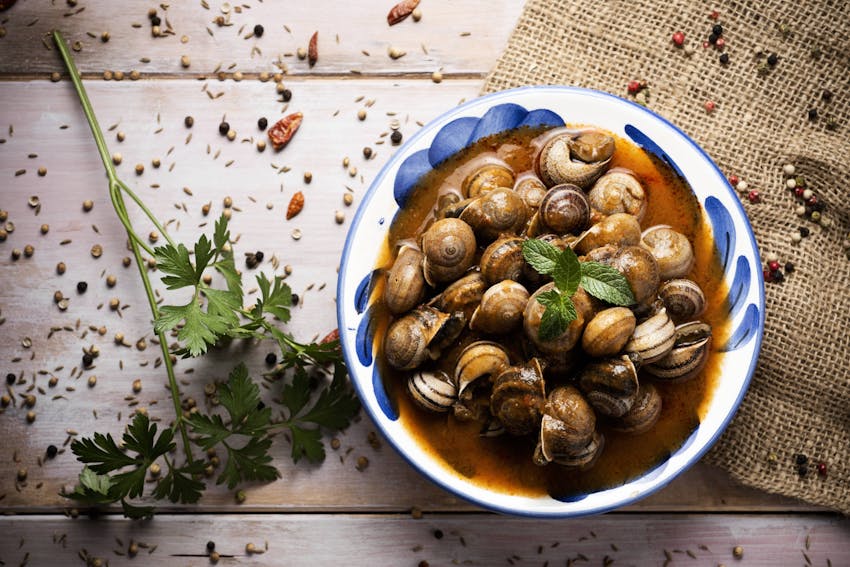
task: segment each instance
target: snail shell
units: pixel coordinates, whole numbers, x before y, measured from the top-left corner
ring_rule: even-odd
[[[459,213],[455,214],[448,214],[449,211],[453,211],[457,204],[462,201],[462,195],[454,189],[453,189],[439,196],[437,200],[436,211],[436,218],[458,217]]]
[[[439,326],[428,346],[432,358],[436,358],[440,356],[441,351],[454,343],[466,326],[467,319],[463,311],[454,311]]]
[[[545,184],[541,180],[536,177],[529,175],[518,180],[515,186],[514,190],[523,200],[528,208],[533,211],[538,209],[543,198],[547,191]]]
[[[658,295],[666,308],[669,316],[675,323],[679,323],[695,319],[701,315],[706,305],[706,299],[699,285],[688,279],[674,279],[666,282],[659,288]]]
[[[468,274],[450,284],[436,299],[435,306],[442,311],[447,312],[461,311],[470,316],[474,309],[480,302],[487,288],[487,284],[483,276],[480,272],[476,271]]]
[[[515,193],[512,189],[501,187],[492,190],[474,199],[460,214],[460,219],[470,225],[480,240],[488,242],[496,239],[503,233],[518,234],[524,227],[528,218],[528,209],[520,196]]]
[[[539,220],[546,232],[553,232],[559,234],[577,233],[585,229],[590,219],[590,204],[587,197],[577,185],[563,184],[552,187],[545,195],[539,206]]]
[[[529,298],[529,294],[525,287],[513,280],[503,280],[489,288],[484,294],[480,304],[473,313],[470,322],[470,329],[493,334],[504,334],[508,333],[518,326],[522,320],[524,311]]]
[[[617,246],[627,246],[640,244],[641,230],[639,222],[635,216],[625,213],[616,213],[605,218],[592,226],[571,244],[577,254],[583,255],[596,248],[610,244]]]
[[[669,354],[653,363],[646,366],[646,371],[658,379],[666,381],[685,381],[697,375],[704,367],[708,359],[712,339],[711,326],[698,321],[683,324],[676,327],[675,332],[675,343]]]
[[[655,298],[660,280],[659,267],[653,255],[643,248],[636,246],[626,246],[619,249],[613,259],[612,266],[625,276],[628,281],[636,302],[640,304],[650,302]]]
[[[604,415],[611,417],[621,417],[629,411],[637,399],[639,388],[636,368],[631,357],[626,354],[619,357],[592,361],[586,364],[579,375],[579,386],[595,410]]]
[[[499,164],[487,164],[472,172],[464,181],[462,185],[462,192],[465,197],[475,197],[499,187],[513,187],[515,181],[515,177],[513,171],[507,167]]]
[[[569,183],[585,188],[591,185],[608,167],[614,150],[614,139],[599,131],[588,131],[575,135],[566,133],[553,137],[541,148],[535,159],[535,172],[547,187]]]
[[[578,317],[570,323],[564,333],[554,339],[546,341],[540,339],[539,334],[540,325],[545,307],[536,300],[539,295],[555,288],[551,282],[539,288],[532,296],[527,303],[523,316],[523,326],[526,337],[542,352],[546,354],[557,354],[572,350],[580,338],[586,320],[592,316],[593,308],[590,298],[583,288],[579,288],[572,298]]]
[[[636,325],[636,319],[631,310],[623,307],[613,307],[598,312],[587,324],[582,336],[582,348],[588,355],[596,357],[613,356],[620,352],[631,337]]]
[[[422,269],[422,261],[424,256],[419,250],[406,245],[401,247],[397,257],[388,275],[384,295],[384,299],[388,309],[394,314],[400,314],[410,310],[420,302],[425,292],[425,281]]]
[[[462,396],[469,386],[475,381],[485,376],[494,377],[510,364],[508,354],[500,344],[489,341],[476,341],[467,346],[460,354],[456,363],[454,374],[454,378],[458,388],[458,394]]]
[[[444,323],[449,319],[449,315],[427,306],[421,306],[394,321],[389,327],[384,339],[383,348],[387,362],[394,368],[402,370],[409,370],[417,367],[429,357],[430,353],[428,347],[431,342]]]
[[[457,397],[457,386],[445,372],[439,371],[417,371],[410,375],[407,384],[409,394],[416,404],[425,409],[435,412],[447,412],[453,405]]]
[[[665,225],[656,225],[645,230],[641,237],[641,245],[651,252],[658,264],[661,280],[686,277],[694,265],[694,256],[692,247],[686,236]]]
[[[590,442],[584,447],[572,453],[562,454],[552,461],[557,464],[566,467],[581,470],[587,470],[593,467],[604,449],[604,435],[596,430],[593,435]],[[545,458],[542,454],[542,450],[538,444],[538,450],[535,451],[533,459],[536,464],[545,464]]]
[[[596,425],[596,417],[594,411],[579,391],[574,386],[560,386],[551,391],[544,406],[538,443],[535,455],[539,455],[540,459],[535,459],[535,464],[542,465],[578,453],[592,440]]]
[[[593,210],[605,216],[617,213],[627,213],[636,217],[638,221],[642,220],[645,214],[647,205],[647,195],[642,185],[631,171],[620,169],[615,169],[607,173],[598,179],[588,194],[589,203]]]
[[[637,325],[631,338],[625,346],[626,352],[639,355],[642,363],[648,364],[659,360],[668,354],[674,346],[675,338],[675,328],[673,323],[669,318],[665,308],[661,307],[649,318]]]
[[[658,420],[660,416],[662,407],[662,399],[655,386],[650,383],[641,383],[639,390],[639,394],[637,399],[628,412],[618,419],[614,421],[613,426],[616,430],[632,434],[640,434],[645,432],[652,428]]]
[[[504,280],[519,280],[522,274],[526,264],[523,254],[523,246],[524,238],[515,236],[509,236],[498,239],[489,245],[483,252],[480,263],[481,272],[485,280],[491,285]]]
[[[542,415],[542,409],[545,402],[545,384],[543,378],[543,371],[538,359],[532,358],[526,365],[510,367],[502,371],[496,378],[494,384],[490,402],[491,412],[502,424],[507,432],[512,435],[525,435],[533,432],[539,427]]]
[[[468,224],[461,220],[452,218],[447,218],[435,221],[422,237],[422,250],[424,254],[423,269],[426,282],[432,286],[442,282],[453,281],[461,275],[472,265],[476,249],[476,242],[474,233]]]

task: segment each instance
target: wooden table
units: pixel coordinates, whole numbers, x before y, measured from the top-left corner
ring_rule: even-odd
[[[676,563],[737,564],[731,549],[740,544],[746,564],[850,564],[850,522],[827,511],[739,486],[720,471],[699,463],[661,492],[618,512],[573,521],[540,521],[494,516],[451,496],[418,475],[386,443],[369,443],[374,427],[366,415],[339,437],[342,446],[321,466],[293,465],[283,439],[274,448],[281,480],[247,488],[247,501],[237,505],[232,492],[217,486],[194,508],[163,506],[154,521],[133,523],[112,512],[94,519],[69,519],[71,505],[58,492],[74,483],[80,467],[65,445],[71,436],[106,430],[119,434],[133,410],[143,407],[167,421],[172,417],[164,372],[155,366],[157,349],[115,344],[114,335],[122,332],[128,345],[152,338],[149,314],[136,269],[123,267],[126,236],[109,203],[103,171],[79,104],[46,33],[58,27],[79,50],[75,55],[112,151],[124,155],[119,171],[179,238],[192,242],[204,228],[203,203],[217,216],[227,195],[233,199],[233,228],[238,252],[261,250],[293,268],[287,281],[302,298],[289,328],[303,340],[333,330],[336,269],[349,221],[369,182],[394,151],[387,136],[394,118],[405,136],[453,105],[476,96],[521,10],[520,1],[422,2],[422,19],[388,27],[385,19],[392,2],[252,2],[186,1],[158,9],[166,36],[153,38],[147,12],[154,3],[24,0],[0,15],[0,204],[16,228],[0,246],[0,358],[3,372],[22,376],[13,392],[16,402],[0,414],[0,508],[0,558],[5,564],[58,565],[96,557],[113,564],[206,565],[206,541],[214,540],[225,564],[326,565],[562,564],[585,556],[590,563],[640,565]],[[245,358],[255,374],[261,372],[268,343],[177,363],[184,395],[202,399],[204,382],[223,378],[234,357]],[[285,110],[304,112],[302,129],[282,153],[256,151],[258,116],[276,120]],[[319,60],[312,69],[296,55],[318,29]],[[82,349],[95,344],[102,350],[94,369],[77,375]],[[290,197],[299,189],[307,196],[303,213],[288,222],[283,216]],[[265,73],[282,72],[293,99],[286,105]],[[35,423],[27,424],[22,395],[35,394]],[[232,143],[217,133],[224,116],[238,135]],[[33,257],[12,261],[12,248],[34,245]],[[52,297],[57,289],[70,299],[68,310],[60,312]],[[147,544],[135,559],[125,555],[131,540]],[[43,459],[49,443],[64,448],[54,460]],[[124,72],[124,81],[103,81],[104,71]],[[150,231],[140,214],[131,212],[139,233]],[[249,37],[257,22],[265,26],[262,38]],[[74,290],[80,279],[90,284],[84,296]],[[131,383],[140,378],[143,390],[132,398]],[[246,556],[249,541],[266,554]],[[104,255],[94,260],[89,249],[101,244]],[[387,56],[390,47],[407,53],[397,60]],[[355,196],[351,208],[342,202],[348,190]],[[114,289],[104,283],[110,273],[118,278]],[[337,210],[346,214],[342,226],[334,222]],[[192,130],[183,125],[187,114],[195,118]],[[360,456],[369,459],[364,471],[356,466]],[[66,264],[64,276],[55,273],[58,261]],[[89,213],[81,209],[88,198],[95,204]],[[137,162],[146,166],[143,175],[133,173]],[[374,150],[372,159],[363,159],[366,145]],[[112,297],[123,307],[109,310]]]

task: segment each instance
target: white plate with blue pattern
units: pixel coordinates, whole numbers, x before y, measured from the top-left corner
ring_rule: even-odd
[[[478,505],[498,512],[539,517],[569,517],[603,512],[629,504],[658,490],[701,458],[728,425],[746,391],[756,365],[764,328],[764,286],[759,255],[746,214],[723,174],[699,146],[671,123],[641,106],[605,93],[573,87],[546,86],[519,88],[482,97],[466,103],[433,120],[407,141],[381,170],[365,196],[351,225],[341,259],[337,295],[337,307],[340,338],[352,381],[366,410],[391,444],[416,469],[443,488]],[[391,222],[422,175],[482,137],[524,126],[562,126],[566,123],[593,124],[628,139],[662,160],[690,184],[710,225],[729,291],[731,333],[725,343],[715,347],[721,356],[720,375],[705,417],[681,447],[656,467],[622,485],[561,500],[544,495],[539,497],[507,494],[481,487],[447,467],[418,443],[400,421],[385,389],[375,360],[372,279],[380,248]]]

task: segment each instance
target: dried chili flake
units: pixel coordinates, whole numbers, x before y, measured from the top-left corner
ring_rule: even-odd
[[[391,26],[401,22],[409,16],[419,4],[419,0],[404,0],[393,6],[387,16],[387,23]]]
[[[313,67],[316,63],[318,59],[318,49],[317,45],[318,37],[318,31],[316,31],[311,37],[309,41],[308,48],[308,62],[310,67]]]
[[[303,118],[303,115],[300,111],[286,116],[273,125],[268,131],[268,137],[276,151],[282,150],[289,142],[299,128]]]
[[[338,328],[330,332],[325,337],[320,340],[319,344],[325,344],[330,342],[339,340],[339,332]]]
[[[286,215],[286,219],[289,220],[299,214],[303,208],[304,204],[304,197],[303,192],[299,191],[293,195],[288,205]]]

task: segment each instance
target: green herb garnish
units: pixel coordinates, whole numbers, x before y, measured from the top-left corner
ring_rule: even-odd
[[[598,262],[590,261],[581,262],[571,248],[561,250],[549,243],[538,239],[528,239],[523,244],[523,255],[527,263],[540,274],[552,276],[554,283],[554,289],[538,294],[537,301],[546,307],[542,316],[538,333],[541,340],[546,341],[554,339],[564,333],[571,322],[578,317],[572,298],[580,286],[592,296],[615,305],[630,305],[635,303],[635,299],[627,279],[614,268]]]
[[[226,454],[216,480],[232,489],[244,481],[269,481],[279,478],[270,453],[275,429],[288,429],[294,463],[304,456],[313,463],[324,460],[323,431],[347,428],[360,406],[348,383],[338,340],[301,344],[279,326],[289,320],[293,293],[280,276],[270,279],[262,272],[255,278],[261,296],[246,310],[241,277],[235,264],[226,216],[216,222],[212,240],[204,234],[190,247],[174,241],[143,201],[118,176],[75,63],[59,31],[52,36],[77,92],[107,174],[109,195],[116,213],[125,228],[154,321],[175,414],[174,423],[160,429],[143,414],[137,412],[119,444],[108,434],[98,433],[71,443],[71,450],[84,465],[76,489],[64,496],[98,506],[120,502],[126,517],[138,518],[152,515],[155,508],[130,503],[145,496],[146,474],[152,472],[150,497],[184,503],[197,503],[206,487],[201,478],[214,470],[213,465],[193,458],[192,445]],[[270,375],[280,387],[277,415],[261,401],[259,388],[241,363],[231,372],[227,381],[216,386],[215,394],[224,413],[195,412],[184,417],[180,392],[171,361],[172,354],[190,357],[203,355],[212,347],[227,339],[276,340],[282,359]],[[143,253],[154,258],[167,290],[192,288],[191,299],[182,305],[160,305],[154,294]],[[168,243],[152,250],[133,228],[123,197],[129,197]],[[203,282],[206,270],[218,271],[225,283],[223,288],[214,288]],[[171,352],[166,333],[176,330],[178,346]],[[178,435],[182,442],[182,455],[175,453]]]

